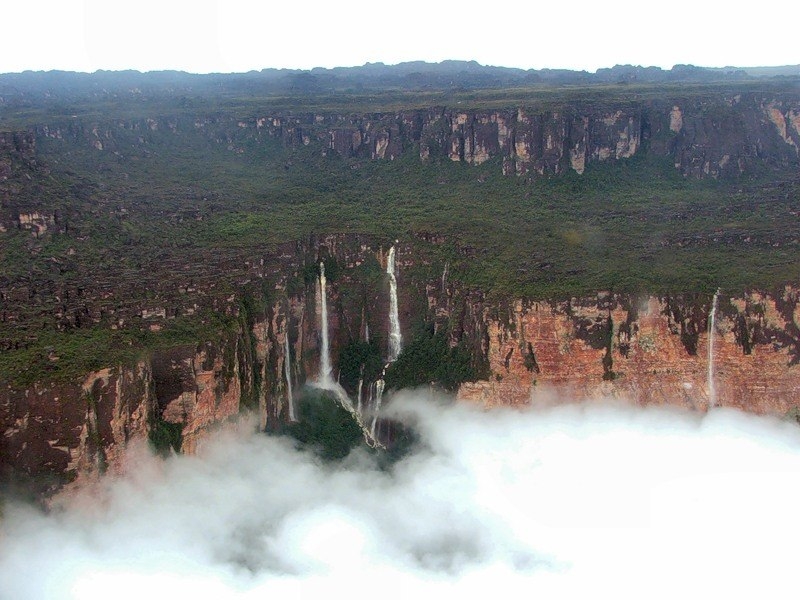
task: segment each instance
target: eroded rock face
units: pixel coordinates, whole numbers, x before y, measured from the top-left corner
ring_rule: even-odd
[[[409,152],[417,152],[421,160],[442,159],[479,165],[496,157],[504,173],[530,177],[559,174],[571,169],[582,174],[589,164],[630,158],[644,152],[672,158],[675,166],[684,175],[701,178],[734,176],[764,166],[795,169],[800,163],[800,98],[795,94],[742,93],[689,100],[682,97],[612,103],[569,102],[555,108],[532,105],[503,110],[459,110],[444,106],[390,113],[345,114],[280,112],[239,120],[226,117],[168,117],[98,123],[71,122],[42,125],[36,129],[35,136],[48,141],[48,147],[62,152],[65,146],[79,144],[103,152],[147,155],[161,144],[163,135],[198,135],[237,154],[246,154],[253,145],[271,139],[289,147],[315,145],[323,153],[334,152],[346,158],[393,160]],[[33,132],[20,132],[18,136],[33,138]],[[0,178],[7,169],[0,164]]]
[[[44,494],[52,492],[68,482],[90,478],[119,467],[126,445],[134,439],[146,439],[153,401],[151,372],[149,363],[141,362],[129,367],[114,367],[87,374],[83,382],[37,385],[25,390],[7,388],[0,391],[0,427],[4,431],[0,441],[0,469],[5,480],[14,480],[22,486]]]
[[[193,453],[202,439],[223,422],[238,415],[243,394],[252,384],[248,370],[241,368],[237,351],[241,338],[235,336],[220,342],[181,347],[155,352],[151,358],[129,366],[116,366],[89,373],[82,382],[36,385],[26,390],[8,387],[0,390],[0,471],[3,481],[14,483],[37,494],[48,495],[68,483],[81,485],[107,472],[116,472],[123,468],[126,447],[136,441],[145,442],[158,420],[182,426],[182,452]]]
[[[488,381],[462,384],[458,396],[461,400],[481,403],[487,406],[533,404],[553,401],[619,398],[642,404],[667,404],[705,411],[709,404],[708,355],[710,298],[628,298],[600,296],[595,299],[556,303],[517,303],[503,320],[485,314],[489,343],[488,356],[493,377]],[[798,291],[789,287],[778,298],[755,292],[744,298],[722,298],[716,321],[713,360],[717,405],[734,407],[751,412],[783,415],[800,405],[800,313],[798,309]]]
[[[182,426],[183,452],[194,452],[210,432],[245,409],[257,412],[261,429],[272,430],[288,420],[288,386],[286,382],[287,335],[294,391],[318,377],[320,344],[319,261],[326,261],[329,333],[334,378],[340,373],[344,348],[369,337],[383,353],[389,346],[389,286],[385,270],[389,247],[395,245],[400,319],[403,339],[410,344],[422,322],[447,333],[448,344],[465,349],[490,372],[487,380],[461,384],[457,398],[486,406],[538,404],[576,399],[620,398],[639,404],[669,404],[702,411],[709,405],[708,363],[710,294],[663,297],[603,294],[561,302],[489,302],[481,291],[462,286],[434,256],[441,239],[433,236],[402,242],[345,234],[318,237],[277,247],[272,255],[255,262],[254,286],[227,300],[226,314],[238,314],[238,326],[215,339],[153,352],[146,360],[89,373],[81,381],[0,389],[0,475],[33,481],[38,492],[47,494],[65,484],[121,469],[125,447],[136,440],[145,440],[160,422]],[[753,412],[784,415],[800,407],[800,292],[794,287],[775,293],[752,292],[743,297],[720,296],[715,329],[714,372],[717,404]],[[166,324],[170,314],[158,314],[154,322]],[[245,298],[256,290],[263,295]]]
[[[219,344],[205,343],[198,346],[185,346],[158,353],[152,362],[154,384],[158,413],[163,422],[183,425],[181,450],[188,454],[194,453],[200,440],[213,428],[230,418],[238,415],[242,396],[241,373],[237,349],[238,337]]]

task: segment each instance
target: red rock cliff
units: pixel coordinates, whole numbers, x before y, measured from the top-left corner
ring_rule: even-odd
[[[119,468],[124,447],[133,440],[146,438],[160,422],[182,426],[183,452],[193,452],[209,432],[244,409],[257,411],[262,429],[271,429],[288,420],[288,388],[285,371],[287,336],[294,391],[318,374],[320,328],[318,263],[327,261],[330,340],[335,376],[341,370],[340,358],[346,346],[369,336],[383,350],[388,338],[388,282],[385,272],[386,252],[392,241],[342,235],[283,245],[251,275],[257,283],[230,300],[227,310],[238,311],[238,329],[213,340],[161,350],[131,366],[113,366],[87,375],[82,381],[0,389],[0,471],[35,481],[37,490],[47,493],[72,480]],[[465,347],[491,370],[488,380],[462,384],[457,397],[488,406],[616,397],[642,404],[673,404],[702,411],[709,405],[708,364],[710,295],[635,297],[607,294],[561,302],[489,302],[480,291],[464,288],[435,257],[436,238],[397,244],[399,311],[403,337],[407,344],[424,321],[446,328],[450,344]],[[753,412],[785,415],[800,406],[800,293],[794,287],[772,295],[754,292],[742,297],[720,296],[714,335],[715,349],[713,356],[717,403]],[[157,322],[170,320],[166,313]]]
[[[706,409],[709,404],[709,299],[644,297],[633,300],[600,295],[596,299],[556,303],[516,303],[501,319],[485,309],[485,324],[488,337],[487,355],[492,373],[491,380],[462,384],[458,394],[460,400],[482,403],[487,406],[537,403],[568,399],[622,398],[641,404],[674,404],[693,409]],[[737,407],[751,412],[783,415],[800,405],[800,312],[797,289],[787,288],[779,298],[753,292],[742,298],[721,297],[714,332],[713,368],[717,405]]]

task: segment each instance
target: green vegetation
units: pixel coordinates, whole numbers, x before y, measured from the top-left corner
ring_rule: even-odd
[[[379,469],[387,470],[412,451],[419,441],[419,436],[416,431],[400,422],[382,419],[382,442],[386,445],[384,450],[375,453],[365,442],[362,431],[350,413],[342,407],[331,392],[308,387],[302,389],[298,407],[298,421],[284,426],[279,433],[288,434],[304,447],[314,452],[323,460],[332,461],[343,459],[356,447],[372,454]]]
[[[377,340],[373,337],[369,344],[363,341],[354,341],[346,345],[340,350],[338,358],[339,382],[346,390],[353,392],[357,390],[358,382],[362,378],[366,381],[374,381],[378,379],[383,368],[383,363],[381,350]]]
[[[0,235],[0,278],[4,287],[19,288],[18,296],[2,299],[15,316],[0,319],[0,379],[22,387],[43,379],[72,378],[107,364],[134,361],[153,348],[213,338],[236,323],[211,313],[209,300],[195,316],[168,320],[163,331],[150,331],[136,312],[141,305],[186,309],[202,291],[205,300],[241,295],[246,264],[275,252],[275,245],[332,233],[361,233],[423,246],[422,237],[434,233],[446,242],[429,247],[429,263],[439,268],[448,261],[448,280],[483,292],[491,299],[513,297],[552,299],[606,291],[658,293],[769,288],[800,279],[800,251],[796,224],[800,206],[800,182],[794,174],[764,172],[726,182],[683,178],[669,158],[641,152],[631,159],[589,164],[585,172],[534,179],[503,175],[499,157],[474,167],[445,159],[419,160],[419,144],[408,144],[394,161],[338,156],[318,140],[287,146],[280,139],[236,124],[275,112],[376,113],[435,106],[490,109],[523,106],[545,111],[568,104],[582,110],[602,110],[676,96],[694,104],[740,92],[785,92],[786,83],[762,82],[559,86],[537,85],[506,89],[375,90],[333,94],[211,95],[193,98],[151,97],[110,102],[78,100],[70,104],[20,107],[2,116],[3,129],[46,123],[62,137],[38,137],[38,159],[48,170],[13,163],[2,209],[14,205],[53,216],[54,222],[40,235],[12,229]],[[449,387],[476,374],[477,366],[465,364],[466,348],[448,348],[441,338],[426,333],[392,369],[395,386],[439,380]],[[343,384],[353,386],[362,362],[373,372],[380,354],[367,346],[341,349]],[[81,293],[95,294],[103,288],[109,313],[129,315],[123,324],[82,310]],[[316,279],[319,265],[308,259],[300,272],[286,274],[292,294]],[[375,261],[358,266],[364,286],[376,286],[382,272]],[[331,256],[324,257],[329,282],[337,281],[345,268]],[[245,327],[261,308],[255,294],[242,305]],[[449,371],[435,374],[422,363],[424,357],[447,361]],[[90,144],[95,123],[103,151]],[[342,302],[354,300],[361,291],[352,288]],[[261,383],[254,373],[253,403]],[[253,357],[253,339],[242,351]],[[719,109],[722,118],[734,109]]]
[[[170,423],[165,421],[159,417],[154,417],[151,422],[148,435],[150,445],[154,452],[163,457],[167,457],[172,453],[179,453],[182,445],[182,437],[183,423]]]
[[[552,81],[496,86],[461,86],[449,84],[424,88],[414,87],[375,85],[372,89],[356,90],[358,86],[334,87],[322,86],[317,89],[285,88],[265,92],[265,85],[239,85],[221,86],[215,81],[200,86],[198,81],[189,82],[178,97],[166,89],[146,95],[129,93],[137,84],[122,86],[123,92],[113,98],[99,99],[94,85],[66,100],[48,100],[44,94],[37,99],[19,103],[0,117],[0,131],[11,131],[60,119],[102,120],[111,114],[120,119],[143,119],[154,115],[177,118],[199,115],[232,115],[236,118],[246,118],[260,112],[294,111],[298,113],[328,111],[344,113],[378,113],[444,106],[458,106],[465,109],[494,109],[521,106],[555,107],[565,103],[587,103],[619,106],[624,103],[659,100],[669,96],[678,96],[694,101],[702,101],[711,97],[729,97],[745,92],[783,92],[798,79],[786,77],[777,79],[682,81],[606,83],[575,80],[567,85]],[[55,86],[51,84],[47,92],[52,92]]]
[[[432,326],[426,326],[419,331],[403,349],[395,362],[387,369],[385,379],[387,390],[409,388],[435,383],[447,391],[455,391],[461,383],[488,377],[487,366],[475,364],[476,357],[462,342],[453,347],[449,347],[446,333],[442,330],[434,333]]]
[[[0,379],[15,386],[28,387],[37,381],[54,380],[74,380],[91,371],[118,364],[131,364],[143,358],[152,350],[216,339],[236,323],[215,313],[203,316],[183,317],[170,321],[164,330],[158,332],[139,328],[112,329],[105,325],[59,331],[43,329],[22,349],[3,352],[0,358]]]
[[[298,402],[298,422],[287,425],[285,432],[304,445],[310,447],[324,460],[338,460],[344,458],[357,446],[365,445],[361,429],[348,411],[342,408],[331,392],[314,388],[304,387]]]

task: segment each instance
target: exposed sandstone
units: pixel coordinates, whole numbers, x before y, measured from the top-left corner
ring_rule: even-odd
[[[800,142],[800,99],[789,95],[764,97],[758,94],[737,94],[735,98],[719,97],[693,103],[680,98],[631,103],[612,108],[585,103],[559,107],[522,106],[506,110],[455,110],[448,108],[429,108],[392,113],[350,114],[281,113],[260,115],[245,120],[215,117],[184,119],[173,117],[149,118],[139,121],[49,123],[36,129],[35,135],[59,144],[85,143],[102,151],[128,154],[147,153],[158,144],[156,136],[169,134],[202,135],[236,153],[245,153],[250,145],[271,137],[286,146],[318,144],[322,152],[332,151],[346,158],[392,160],[416,148],[421,160],[442,159],[478,165],[499,157],[503,173],[530,176],[559,174],[570,168],[581,174],[590,163],[626,159],[645,151],[672,158],[676,168],[689,177],[716,177],[737,175],[764,163],[783,168],[797,167]],[[8,169],[0,165],[0,176]]]
[[[295,390],[316,377],[319,367],[320,321],[316,269],[321,259],[331,264],[328,292],[330,339],[334,373],[338,373],[340,352],[349,342],[366,339],[366,331],[383,346],[388,338],[388,287],[384,279],[388,245],[365,236],[331,235],[281,245],[254,264],[255,289],[267,290],[268,301],[254,302],[249,314],[239,313],[239,329],[217,339],[154,352],[148,359],[129,366],[113,366],[87,375],[82,381],[0,390],[0,469],[35,479],[41,491],[53,490],[65,482],[119,469],[125,446],[146,437],[157,420],[183,425],[183,451],[193,453],[206,435],[244,409],[258,410],[261,429],[270,429],[288,420],[285,343],[288,334]],[[423,251],[424,243],[442,244],[437,236],[395,245],[402,338],[412,340],[414,319],[424,316],[438,328],[445,326],[451,346],[460,344],[489,365],[488,380],[462,384],[457,397],[486,406],[534,404],[572,399],[622,398],[640,404],[670,404],[704,411],[709,403],[707,373],[709,296],[633,297],[605,294],[563,302],[533,302],[489,303],[478,290],[465,289],[449,276],[447,266],[433,262]],[[776,295],[754,292],[740,298],[723,296],[720,300],[715,334],[715,376],[718,404],[754,412],[784,415],[800,406],[800,307],[797,289],[789,288]],[[154,306],[150,315],[156,324],[170,318]],[[220,311],[235,311],[240,299],[229,297]]]
[[[493,380],[462,385],[458,398],[487,405],[534,404],[555,398],[574,399],[623,398],[639,404],[676,404],[686,408],[704,410],[709,406],[707,306],[651,297],[637,300],[635,305],[627,306],[627,299],[528,304],[506,324],[486,313],[489,342],[488,356]],[[723,298],[715,329],[714,371],[718,405],[729,406],[756,413],[785,414],[800,404],[800,380],[797,290],[787,289],[783,297],[777,299],[755,292],[742,299]]]

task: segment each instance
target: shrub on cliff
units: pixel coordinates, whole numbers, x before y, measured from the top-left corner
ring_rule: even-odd
[[[455,391],[464,381],[474,381],[480,378],[481,374],[475,364],[472,354],[463,341],[451,348],[448,343],[447,334],[441,330],[435,334],[431,324],[417,335],[412,340],[403,350],[396,361],[387,370],[385,380],[387,389],[395,389],[410,388],[435,383],[448,391]]]
[[[361,429],[348,411],[342,408],[332,392],[306,387],[303,391],[298,403],[298,421],[287,426],[285,431],[303,445],[312,449],[325,460],[337,460],[346,457],[352,449],[364,443]]]

